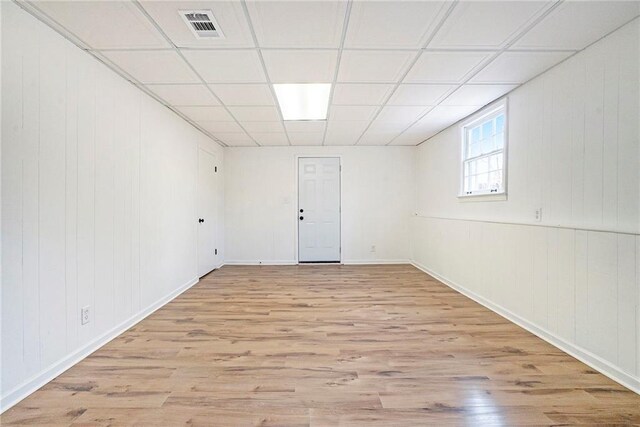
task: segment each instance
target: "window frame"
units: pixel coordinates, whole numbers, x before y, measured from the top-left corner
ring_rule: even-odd
[[[491,104],[470,117],[460,125],[461,145],[460,143],[459,184],[459,189],[458,198],[462,200],[506,200],[507,194],[509,125],[508,102],[508,98],[504,98],[499,101]],[[466,157],[467,141],[470,129],[489,119],[494,118],[501,114],[504,114],[504,142],[502,150],[497,150],[474,157],[479,158],[495,154],[501,151],[503,155],[502,180],[502,185],[500,191],[493,191],[489,190],[479,191],[468,194],[465,191],[465,163],[470,159]]]

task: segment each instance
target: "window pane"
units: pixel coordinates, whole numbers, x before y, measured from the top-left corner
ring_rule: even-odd
[[[477,160],[478,165],[477,168],[478,168],[477,172],[480,173],[487,173],[489,169],[489,159],[486,157]]]
[[[474,128],[471,131],[471,141],[476,142],[480,140],[480,128],[479,126]]]
[[[484,139],[488,138],[494,134],[493,125],[493,120],[488,121],[482,124],[482,135],[483,139]]]
[[[469,147],[468,157],[473,157],[477,156],[481,154],[480,147],[480,142],[471,142],[470,146]]]
[[[504,147],[504,132],[499,132],[501,133],[496,134],[495,139],[496,142],[495,147],[496,149],[500,149]]]
[[[500,114],[500,115],[496,117],[496,133],[500,133],[504,131],[504,122],[505,118],[504,114]]]

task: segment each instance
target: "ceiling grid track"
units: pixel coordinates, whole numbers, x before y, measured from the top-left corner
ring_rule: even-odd
[[[497,51],[488,50],[495,53],[483,61],[467,73],[460,83],[459,83],[443,97],[439,99],[438,103],[421,114],[401,132],[397,135],[385,145],[389,145],[426,116],[443,102],[450,96],[470,81],[475,76],[490,64],[503,53],[506,51],[529,31],[533,28],[561,4],[565,0],[558,0],[549,6],[536,17],[533,18],[519,30],[509,39],[505,43],[503,47]],[[436,135],[437,133],[416,144],[419,145]],[[453,124],[466,119],[467,116],[453,123]],[[521,85],[517,85],[513,90],[517,89]],[[499,97],[498,99],[507,95],[508,93]]]
[[[291,141],[285,125],[283,115],[270,77],[262,54],[262,50],[259,45],[253,24],[251,20],[247,5],[245,0],[241,0],[241,3],[245,17],[247,21],[250,31],[261,66],[270,92],[272,96],[280,119],[280,123],[282,127],[288,143],[291,147]]]
[[[360,136],[356,141],[354,145],[358,145],[364,135],[368,130],[387,104],[404,80],[408,74],[415,65],[423,53],[423,49],[420,49],[400,78],[393,84],[393,87],[390,92],[380,106],[369,123]],[[433,30],[423,46],[424,49],[432,40],[458,4],[458,0],[454,0],[449,6],[443,16]]]
[[[108,59],[97,50],[92,48],[80,39],[79,37],[50,17],[39,8],[27,0],[13,0],[18,6],[51,28],[67,40],[82,50],[90,54],[99,62],[103,64],[124,79],[183,119],[197,130],[224,148],[228,146],[226,144],[201,127],[187,116],[172,106],[168,105],[167,102],[147,88],[145,85]]]
[[[346,7],[341,37],[333,79],[331,85],[327,108],[325,124],[322,140],[322,144],[324,147],[329,124],[330,112],[338,76],[344,45],[348,29],[352,5],[353,0],[348,0]]]
[[[234,120],[242,130],[257,146],[261,146],[246,130],[240,122],[214,92],[206,81],[202,76],[184,56],[180,49],[176,46],[152,17],[151,17],[138,0],[130,0],[150,22],[162,36],[171,47],[172,45],[172,49],[192,71],[198,78],[208,91]]]

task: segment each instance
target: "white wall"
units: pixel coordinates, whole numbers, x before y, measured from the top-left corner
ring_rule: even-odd
[[[199,145],[213,151],[222,162],[222,149],[167,109],[9,1],[2,4],[2,246],[2,407],[6,407],[108,338],[197,280],[197,226],[196,199],[197,155]],[[80,326],[80,308],[91,306],[91,323]]]
[[[295,245],[297,221],[296,155],[342,155],[342,256],[344,262],[408,262],[409,220],[413,207],[414,147],[326,147],[287,147],[233,148],[225,149],[225,193],[226,263],[296,263]],[[370,252],[372,244],[376,246],[376,253]]]
[[[417,155],[418,214],[413,221],[412,234],[413,258],[418,265],[542,335],[639,391],[640,388],[640,190],[638,19],[515,91],[509,95],[508,201],[465,202],[458,199],[461,142],[459,126],[450,128],[419,147]],[[534,210],[542,207],[542,222],[534,222]]]

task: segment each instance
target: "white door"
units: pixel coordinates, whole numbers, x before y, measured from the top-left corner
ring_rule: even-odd
[[[215,156],[207,151],[199,150],[198,163],[198,271],[200,278],[208,273],[216,267],[217,252],[215,236],[215,231],[217,223],[216,210],[216,195],[217,165]]]
[[[298,187],[298,215],[299,235],[298,248],[299,262],[340,262],[340,158],[299,158],[298,170],[299,174]]]

